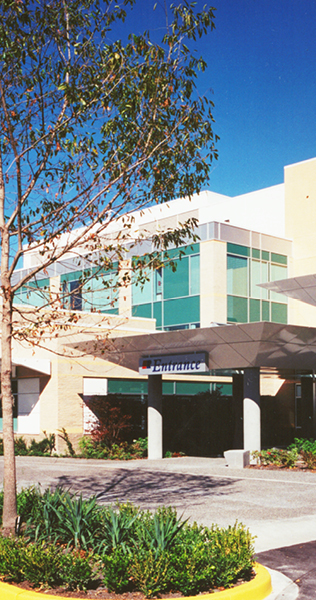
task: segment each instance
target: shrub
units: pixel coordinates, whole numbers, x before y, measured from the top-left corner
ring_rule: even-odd
[[[102,577],[107,589],[120,593],[127,591],[141,591],[148,597],[177,590],[186,595],[199,593],[217,587],[229,587],[241,578],[251,578],[253,561],[252,537],[240,523],[225,530],[214,526],[210,529],[190,524],[178,517],[176,511],[169,507],[159,508],[154,515],[148,511],[140,511],[128,502],[115,507],[98,507],[95,496],[87,500],[58,488],[54,492],[47,490],[42,494],[37,487],[21,491],[18,497],[19,508],[27,522],[21,538],[0,538],[0,578],[10,581],[19,582],[26,579],[35,586],[62,585],[71,590],[79,589],[86,590],[96,578]]]
[[[64,553],[60,555],[58,569],[58,573],[60,580],[64,586],[65,586],[70,590],[86,590],[92,582],[94,575],[94,568],[96,561],[92,554],[78,549],[71,552]]]
[[[271,449],[259,451],[254,451],[251,456],[256,459],[257,463],[263,466],[274,465],[280,467],[285,467],[290,468],[294,466],[298,458],[298,453],[296,448],[293,448],[285,450],[275,448],[271,448]]]
[[[22,436],[19,437],[14,439],[15,455],[23,456],[28,454],[28,451],[26,442]]]
[[[114,443],[109,447],[106,446],[101,442],[89,436],[84,436],[79,440],[80,456],[86,458],[102,459],[121,460],[138,459],[147,456],[147,438],[139,438],[138,440],[134,440],[132,444],[128,444],[126,441],[119,444]]]
[[[301,451],[307,452],[316,455],[316,440],[303,438],[294,438],[294,443],[289,446],[289,449],[295,449],[298,451],[297,452],[301,453]]]
[[[124,551],[122,547],[117,547],[108,555],[104,555],[102,559],[102,568],[105,586],[111,591],[118,593],[122,593],[133,587],[132,578],[131,580],[129,570],[130,566],[131,556]]]
[[[44,432],[45,437],[41,440],[37,442],[35,439],[31,439],[30,445],[27,451],[27,454],[33,456],[40,456],[51,455],[55,447],[55,434],[49,434],[48,437],[45,431]]]
[[[59,431],[59,437],[61,437],[65,442],[67,446],[68,454],[69,456],[74,457],[76,456],[76,454],[68,434],[65,428],[64,427],[57,431]]]
[[[312,469],[312,470],[316,469],[316,454],[313,453],[313,452],[301,450],[300,453],[300,454],[306,465],[308,469]]]
[[[92,497],[87,500],[83,500],[82,496],[71,495],[69,491],[65,491],[60,488],[56,488],[54,492],[47,490],[43,494],[35,515],[31,515],[26,524],[25,535],[34,540],[48,540],[70,545],[87,549],[98,536],[100,522],[99,519],[100,508],[96,504],[96,498]]]
[[[91,436],[94,441],[110,449],[114,444],[118,444],[123,441],[124,436],[131,428],[131,415],[125,414],[123,411],[121,403],[117,402],[115,405],[108,400],[99,396],[95,396],[91,398],[88,406],[97,417],[97,421],[94,421],[91,425]]]
[[[52,544],[46,544],[43,542],[39,544],[30,544],[20,547],[20,561],[21,581],[26,580],[33,584],[36,587],[43,585],[53,586],[60,581],[59,572],[59,565],[61,552],[59,547],[57,547]]]

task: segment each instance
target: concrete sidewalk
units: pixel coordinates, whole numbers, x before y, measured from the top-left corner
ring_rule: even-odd
[[[223,527],[240,520],[255,536],[255,549],[263,563],[278,569],[294,581],[298,573],[311,573],[307,578],[311,584],[316,545],[301,545],[316,540],[316,473],[288,471],[272,471],[248,469],[238,470],[226,467],[225,460],[221,458],[215,459],[186,457],[151,461],[143,460],[121,462],[96,460],[29,457],[17,457],[17,479],[19,488],[39,484],[43,487],[62,485],[87,495],[96,494],[100,503],[108,503],[130,501],[143,508],[151,509],[163,504],[174,506],[180,514],[207,526],[216,523]],[[289,557],[293,555],[286,548],[298,544],[302,547],[295,552],[293,560],[298,566],[296,571]],[[294,599],[293,590],[289,590],[290,581],[286,579],[289,595],[278,595],[273,597]],[[3,475],[3,457],[0,457],[0,479]],[[316,597],[316,590],[314,595],[298,597],[312,599]],[[271,553],[275,549],[279,549],[279,555]]]

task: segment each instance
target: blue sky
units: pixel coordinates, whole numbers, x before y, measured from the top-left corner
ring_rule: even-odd
[[[200,94],[211,94],[215,104],[214,115],[215,119],[214,130],[221,138],[218,144],[219,160],[214,163],[209,189],[232,196],[283,182],[283,166],[316,156],[316,0],[216,0],[216,29],[200,42],[199,51],[208,62],[208,70],[199,76],[198,89]],[[156,11],[152,12],[155,0],[137,0],[132,19],[128,21],[129,29],[139,33],[144,29],[157,27],[159,14],[163,15],[163,0],[157,3]],[[198,0],[197,7],[201,9],[206,1]]]

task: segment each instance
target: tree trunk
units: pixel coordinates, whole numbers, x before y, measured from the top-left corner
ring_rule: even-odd
[[[3,296],[1,338],[1,384],[3,427],[4,459],[4,494],[3,517],[3,533],[7,535],[14,533],[17,514],[16,493],[16,471],[14,447],[13,402],[14,404],[11,383],[12,361],[12,304],[10,284],[5,285],[3,278],[4,274],[2,272],[2,286]]]

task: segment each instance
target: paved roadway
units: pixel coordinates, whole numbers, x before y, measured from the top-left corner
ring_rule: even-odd
[[[40,484],[43,490],[49,486],[62,485],[75,491],[82,492],[84,496],[95,494],[101,503],[110,503],[130,501],[143,508],[154,508],[162,504],[174,506],[180,514],[207,526],[216,523],[222,526],[232,524],[237,520],[243,522],[256,537],[255,544],[256,551],[260,552],[301,542],[316,540],[316,473],[288,471],[263,471],[251,469],[238,470],[226,467],[224,458],[215,459],[186,457],[151,461],[143,460],[121,462],[47,457],[17,457],[17,479],[19,488]],[[0,481],[3,476],[3,457],[0,457]]]
[[[255,536],[255,549],[261,563],[278,571],[273,573],[273,584],[274,592],[268,600],[316,600],[316,477],[316,473],[288,471],[269,471],[249,469],[239,470],[228,468],[222,458],[215,459],[186,457],[153,461],[143,460],[122,462],[48,457],[17,457],[17,474],[18,488],[40,485],[42,489],[62,485],[85,496],[96,495],[100,503],[112,503],[130,501],[142,508],[151,509],[163,504],[174,506],[180,514],[207,526],[216,523],[223,527],[233,523],[237,520],[245,524]],[[0,481],[3,477],[3,457],[0,457]]]

